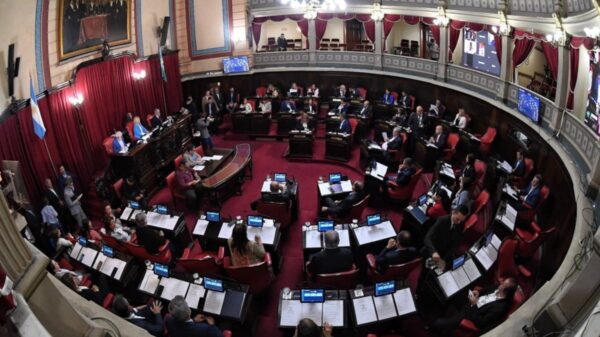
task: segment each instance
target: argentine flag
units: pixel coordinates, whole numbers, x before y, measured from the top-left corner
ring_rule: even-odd
[[[30,102],[32,114],[32,117],[34,133],[41,139],[43,139],[45,135],[46,131],[39,108],[34,90],[32,79],[30,77]]]

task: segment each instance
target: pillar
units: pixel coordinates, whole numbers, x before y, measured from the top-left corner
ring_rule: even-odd
[[[551,126],[554,130],[558,130],[560,128],[562,121],[562,111],[566,108],[569,89],[569,43],[567,40],[564,45],[560,45],[557,47],[558,51],[558,67],[556,83],[556,94],[554,102],[560,112],[555,116],[551,122]]]
[[[497,95],[497,99],[505,103],[506,103],[508,96],[508,90],[509,86],[512,81],[513,71],[512,54],[514,41],[513,40],[513,36],[507,34],[503,34],[501,39],[502,47],[500,79],[502,81],[502,85]]]
[[[316,29],[316,24],[315,19],[311,19],[313,20],[308,20],[308,37],[309,65],[312,66],[316,66],[316,53],[318,41],[317,42]]]
[[[437,75],[437,79],[441,81],[446,81],[447,71],[446,72],[448,62],[449,46],[448,25],[440,25],[439,27],[440,31],[439,52],[438,64]]]
[[[375,55],[374,68],[378,70],[382,69],[383,46],[383,25],[382,20],[375,20],[375,36],[374,51]]]
[[[0,248],[0,263],[5,270],[10,279],[14,281],[18,280],[26,270],[33,258],[31,253],[25,243],[23,238],[17,229],[3,194],[0,193]]]

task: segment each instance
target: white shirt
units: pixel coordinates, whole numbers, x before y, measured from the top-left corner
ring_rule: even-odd
[[[313,92],[312,89],[309,89],[308,92],[313,94],[313,97],[318,97],[319,95],[319,90],[317,87]]]
[[[497,291],[495,291],[491,293],[483,296],[480,296],[477,301],[477,307],[480,308],[485,305],[495,301],[498,300],[497,293]]]
[[[252,111],[252,107],[250,103],[246,103],[244,106],[244,112],[247,113],[251,113]]]
[[[383,150],[387,150],[388,146],[388,143],[392,142],[395,138],[396,137],[392,137],[394,138],[388,139],[388,141],[384,142],[381,147],[382,147]]]
[[[42,219],[43,219],[43,223],[50,224],[55,224],[59,223],[58,214],[54,207],[50,205],[46,205],[41,211]]]
[[[467,121],[466,117],[462,116],[461,116],[458,114],[457,114],[454,120],[453,124],[457,126],[459,129],[463,129],[465,128],[467,124]]]

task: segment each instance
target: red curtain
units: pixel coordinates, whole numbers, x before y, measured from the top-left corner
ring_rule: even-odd
[[[364,22],[363,23],[364,29],[368,39],[373,43],[375,43],[375,22],[372,20]]]
[[[306,46],[307,50],[309,48],[308,33],[308,20],[304,19],[296,22],[302,34],[306,39]]]
[[[570,73],[569,90],[567,102],[567,109],[573,109],[574,92],[577,81],[578,74],[579,58],[579,48],[571,48],[569,57],[570,61]]]
[[[165,90],[168,109],[167,113],[173,113],[179,111],[183,105],[183,94],[181,82],[181,77],[179,61],[179,57],[177,53],[171,53],[163,56],[163,60],[167,77],[167,81],[165,84]],[[158,58],[154,60],[160,65]],[[156,82],[157,77],[153,77]]]
[[[555,81],[557,79],[558,65],[558,49],[555,47],[550,43],[542,41],[541,44],[546,60],[552,76]]]
[[[535,45],[535,40],[524,38],[522,39],[515,39],[514,43],[514,47],[512,55],[513,63],[513,70],[519,65],[526,60],[528,56],[534,47]]]
[[[501,66],[502,62],[502,37],[500,34],[496,34],[497,35],[494,35],[495,50],[496,50],[498,61]]]
[[[315,22],[316,37],[317,49],[319,46],[320,42],[324,35],[327,25],[327,20],[320,19],[316,19]]]

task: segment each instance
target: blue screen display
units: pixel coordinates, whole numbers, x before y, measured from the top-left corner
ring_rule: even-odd
[[[492,241],[494,234],[494,233],[495,232],[491,231],[486,235],[486,239],[485,244],[486,246],[490,244]]]
[[[84,247],[88,246],[87,245],[87,239],[85,237],[81,236],[78,239],[79,244]]]
[[[109,257],[113,257],[114,256],[114,252],[112,247],[105,245],[103,245],[102,250],[103,254]]]
[[[535,95],[522,88],[518,88],[518,110],[533,121],[538,122],[539,117],[540,103],[540,99]]]
[[[206,216],[207,221],[212,222],[219,222],[220,220],[220,213],[218,212],[208,212],[207,211]]]
[[[275,173],[274,176],[274,180],[277,182],[281,182],[279,183],[286,182],[286,174],[282,173]]]
[[[381,296],[394,293],[396,290],[395,285],[395,281],[388,281],[386,282],[376,283],[375,286],[375,296]]]
[[[169,267],[166,265],[155,263],[154,268],[154,273],[159,276],[165,277],[169,277]]]
[[[245,72],[249,71],[249,64],[247,56],[241,56],[237,57],[223,58],[223,65],[224,73],[228,74],[233,73]]]
[[[465,28],[463,32],[463,44],[464,48],[463,57],[463,65],[467,67],[498,76],[500,73],[500,65],[496,50],[496,40],[494,35],[484,30],[478,32],[467,28]]]
[[[378,212],[377,214],[368,215],[367,218],[367,225],[370,226],[376,225],[380,223],[381,221],[381,216]]]
[[[205,277],[204,280],[204,286],[206,289],[221,292],[225,291],[224,290],[223,284],[222,280]]]
[[[168,208],[164,205],[157,205],[156,208],[156,212],[160,214],[168,214]]]
[[[419,206],[423,205],[427,202],[428,198],[427,194],[423,194],[425,195],[420,196],[418,200],[418,204]]]
[[[465,255],[463,255],[453,260],[453,264],[452,268],[453,270],[458,268],[462,266],[464,264],[465,260]]]
[[[341,174],[339,173],[333,173],[329,175],[329,183],[331,184],[340,183],[341,181]]]
[[[262,227],[263,225],[263,218],[259,216],[253,216],[249,215],[248,217],[248,221],[247,222],[249,226],[256,227]]]
[[[139,202],[132,200],[130,200],[129,203],[129,207],[133,209],[140,209],[140,207]]]
[[[320,303],[324,302],[325,297],[324,294],[324,290],[322,289],[302,289],[301,292],[301,302],[304,303]]]
[[[334,221],[332,220],[321,220],[317,222],[318,231],[320,232],[324,232],[329,231],[334,229]]]

